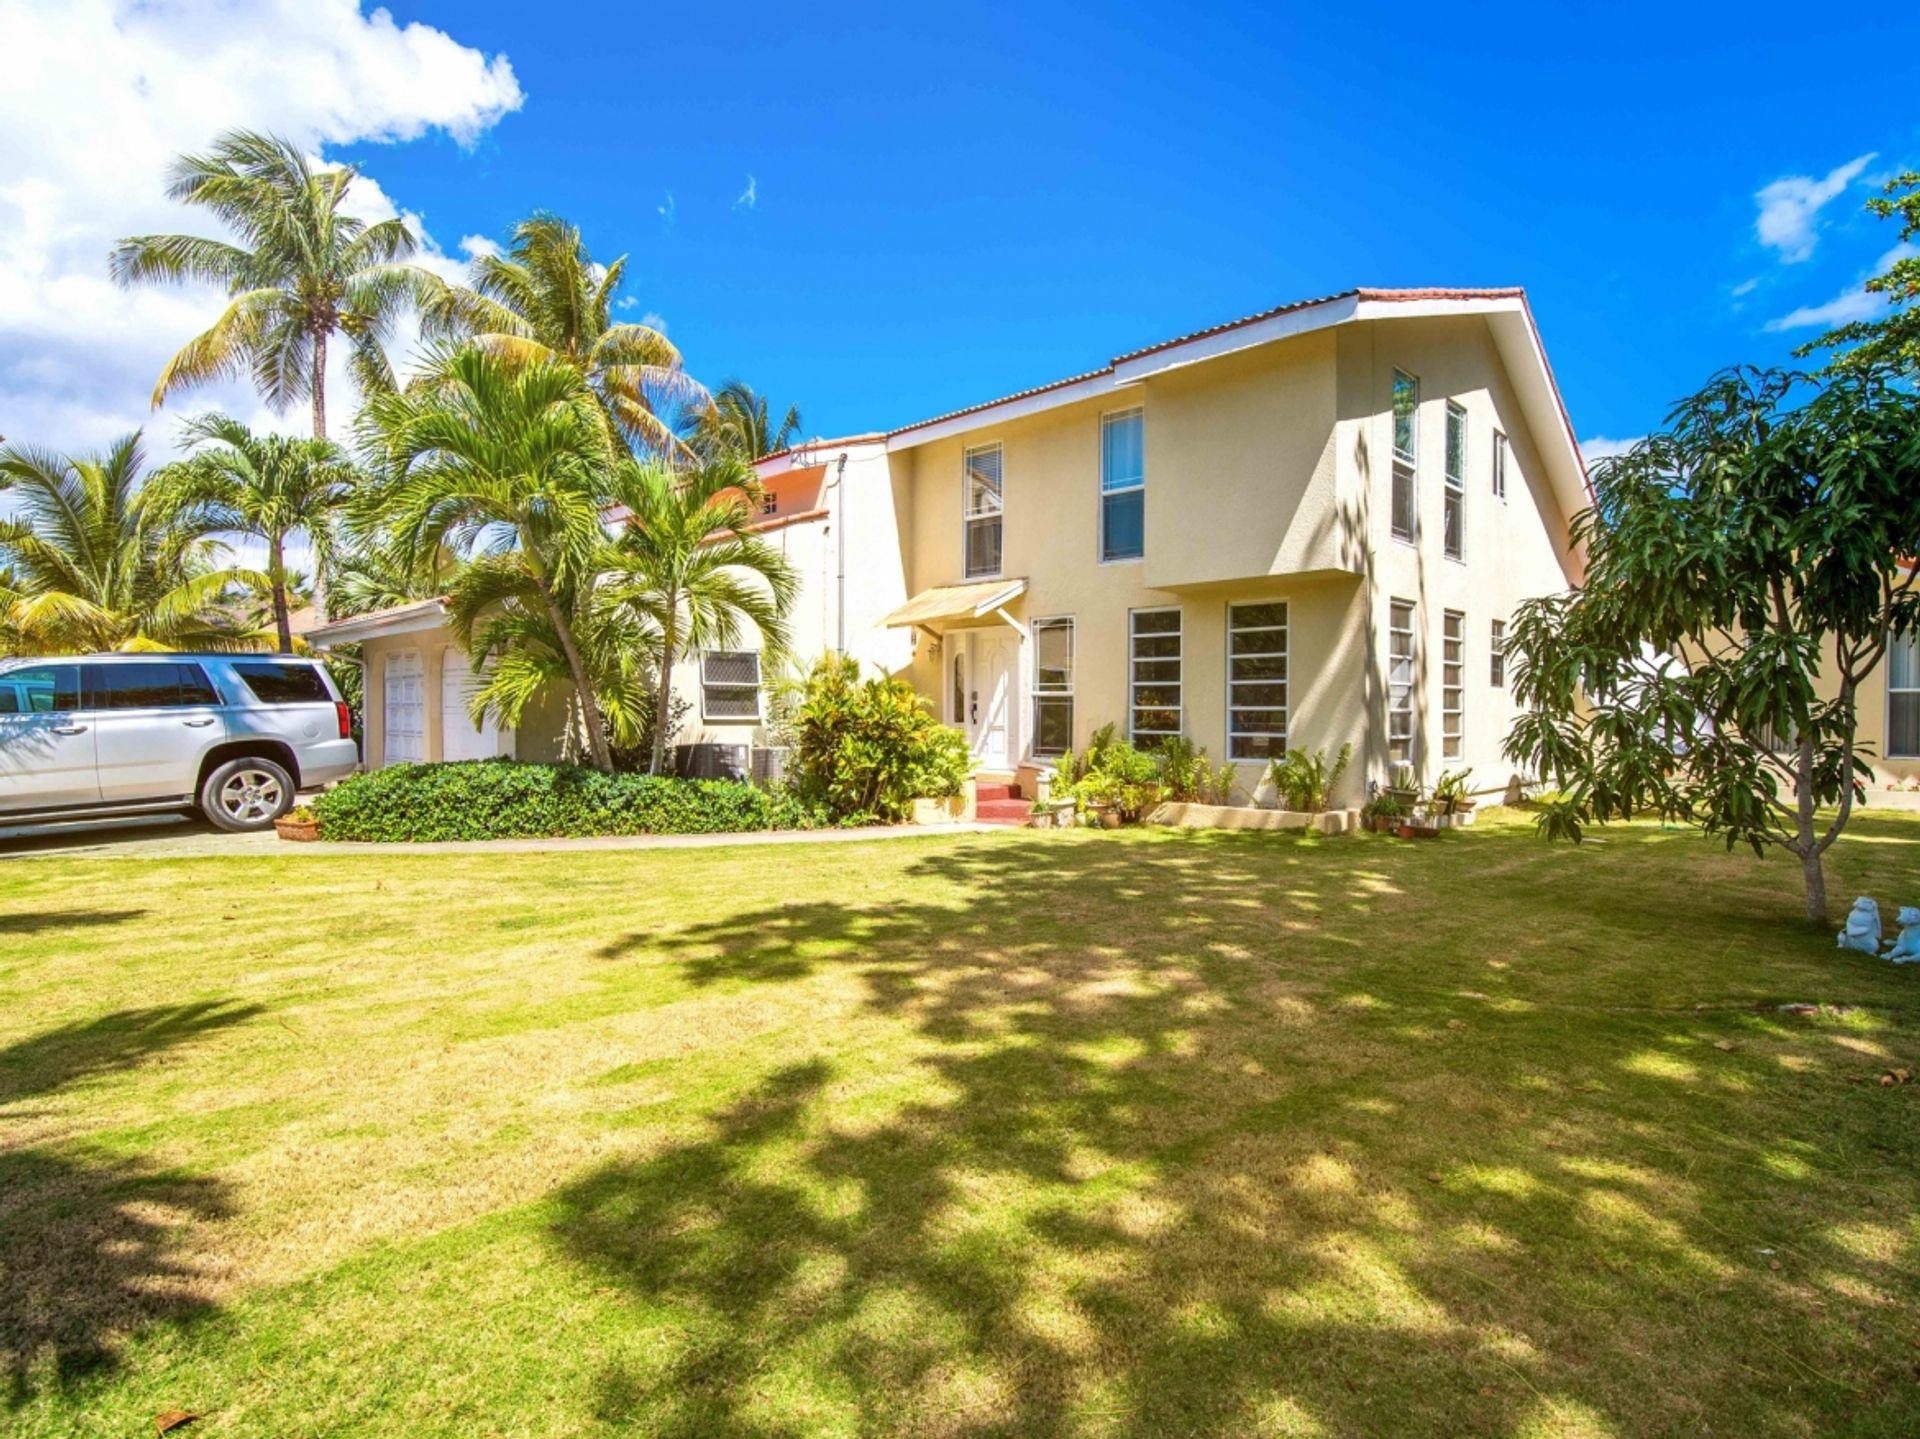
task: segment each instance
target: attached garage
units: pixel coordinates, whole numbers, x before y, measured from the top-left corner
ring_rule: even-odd
[[[384,739],[382,765],[423,762],[428,756],[424,663],[421,651],[411,649],[390,653],[385,657],[382,676],[383,682],[382,734]]]
[[[477,727],[471,717],[470,707],[474,697],[483,686],[485,675],[475,673],[465,652],[456,645],[448,645],[442,652],[441,687],[442,758],[449,761],[492,758],[510,751],[510,745],[504,745],[496,719],[491,714]]]

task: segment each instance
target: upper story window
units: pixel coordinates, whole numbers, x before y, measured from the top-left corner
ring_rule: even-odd
[[[761,503],[761,514],[769,516],[776,515],[778,511],[778,498],[775,492],[769,490],[762,492]]]
[[[706,651],[701,658],[702,717],[707,720],[757,720],[760,716],[760,655],[751,651]]]
[[[1467,412],[1456,403],[1448,402],[1446,414],[1446,451],[1443,528],[1444,553],[1448,558],[1461,559],[1464,553],[1464,537],[1465,477],[1467,465]]]
[[[1234,759],[1273,759],[1285,754],[1289,719],[1289,609],[1285,601],[1232,604],[1228,609],[1228,755]]]
[[[1891,635],[1887,651],[1888,719],[1887,756],[1905,758],[1920,757],[1920,631]]]
[[[1183,706],[1182,613],[1179,608],[1138,609],[1131,612],[1129,653],[1130,737],[1136,745],[1146,749],[1182,732]]]
[[[1390,522],[1392,537],[1413,543],[1417,535],[1417,414],[1419,398],[1417,378],[1395,369],[1392,378],[1392,405],[1393,447]]]
[[[1507,494],[1507,475],[1509,460],[1509,444],[1507,436],[1496,430],[1493,437],[1492,456],[1492,492],[1495,497],[1504,500]]]
[[[1101,560],[1106,561],[1140,558],[1144,550],[1144,411],[1137,409],[1102,416],[1101,489]]]
[[[1074,620],[1069,618],[1036,619],[1031,626],[1033,655],[1034,751],[1035,755],[1060,755],[1072,745],[1074,728]]]
[[[964,451],[965,576],[969,578],[997,576],[1001,572],[1003,528],[1003,455],[1001,445],[995,444]]]

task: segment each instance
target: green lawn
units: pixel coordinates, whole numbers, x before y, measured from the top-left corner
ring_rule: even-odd
[[[0,870],[0,1433],[137,1436],[174,1407],[204,1412],[193,1436],[662,1435],[1913,1435],[1920,1432],[1920,1085],[1881,1087],[1880,1072],[1920,1061],[1920,974],[1843,952],[1799,923],[1798,871],[1644,825],[1553,848],[1499,815],[1439,843],[1151,832],[966,836],[864,845],[540,855],[19,861]],[[1837,919],[1856,892],[1920,903],[1920,819],[1861,819],[1829,860]]]

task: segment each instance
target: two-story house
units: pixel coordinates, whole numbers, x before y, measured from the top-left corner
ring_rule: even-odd
[[[811,443],[759,463],[774,504],[802,505],[783,537],[806,575],[795,624],[801,654],[836,647],[910,680],[944,719],[965,731],[985,776],[1024,779],[1108,722],[1143,745],[1175,732],[1240,765],[1250,794],[1269,760],[1291,747],[1356,750],[1343,800],[1402,772],[1429,782],[1442,770],[1472,768],[1475,789],[1502,789],[1511,775],[1500,749],[1514,712],[1504,671],[1503,630],[1520,600],[1577,585],[1582,563],[1568,543],[1568,519],[1588,502],[1584,466],[1521,290],[1361,290],[1289,305],[1132,352],[1083,374],[885,432]],[[747,654],[688,657],[675,688],[698,701],[682,740],[751,745],[765,730],[758,661]],[[529,758],[551,747],[539,740],[516,747]],[[370,668],[368,710],[383,702]]]

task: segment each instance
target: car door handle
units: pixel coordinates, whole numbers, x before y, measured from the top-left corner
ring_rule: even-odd
[[[86,732],[87,726],[83,725],[71,724],[51,727],[53,733],[64,735],[76,735]]]
[[[215,723],[212,717],[204,717],[184,720],[182,723],[189,727],[205,727]]]

